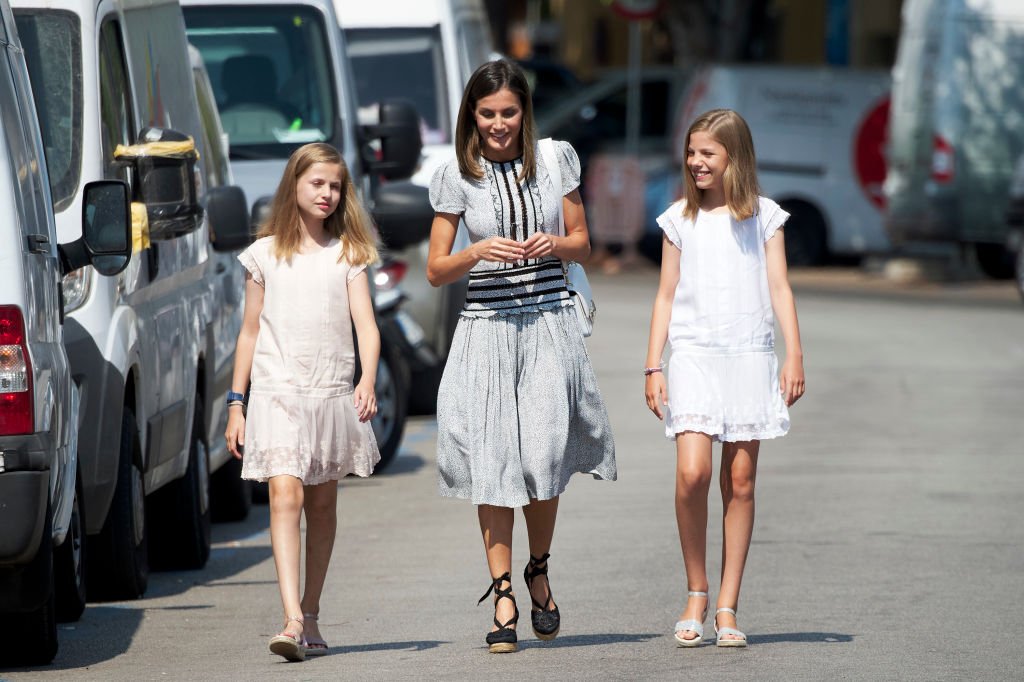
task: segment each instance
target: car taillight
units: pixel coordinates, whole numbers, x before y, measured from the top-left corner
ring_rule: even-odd
[[[0,306],[0,435],[20,435],[33,433],[34,429],[31,364],[26,343],[24,321],[20,309],[14,306]]]
[[[388,259],[379,266],[374,277],[374,284],[381,290],[390,290],[397,286],[404,277],[407,271],[408,267],[404,261],[392,259]]]
[[[939,183],[947,183],[953,180],[954,176],[954,160],[955,158],[953,146],[944,138],[936,134],[933,139],[933,149],[931,169],[931,175],[932,179]]]

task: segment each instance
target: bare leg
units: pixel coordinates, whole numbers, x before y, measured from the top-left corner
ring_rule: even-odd
[[[301,479],[286,475],[280,475],[269,478],[270,525],[272,546],[285,618],[301,617],[302,612],[299,595],[300,547],[300,518],[303,505],[304,493]],[[294,621],[288,621],[283,632],[301,638],[303,631],[302,624]]]
[[[512,533],[514,522],[514,509],[489,505],[478,505],[478,516],[486,553],[489,570],[492,579],[511,571],[511,555]],[[514,604],[505,598],[497,602],[495,616],[502,624],[508,621],[515,615]],[[497,627],[492,625],[491,631],[497,631]]]
[[[723,541],[721,586],[717,601],[717,606],[737,609],[742,578],[753,531],[755,508],[755,483],[759,441],[724,443],[720,477],[723,506]],[[736,627],[735,617],[729,613],[720,613],[717,618],[718,627]],[[740,639],[731,635],[724,635],[722,639]]]
[[[676,516],[687,581],[688,591],[708,591],[706,568],[706,549],[708,502],[708,493],[710,488],[712,459],[712,439],[707,434],[692,432],[677,434]],[[709,599],[702,597],[689,597],[680,620],[701,620]],[[684,639],[696,639],[697,633],[693,631],[684,631],[681,635]]]
[[[522,508],[528,531],[530,551],[531,556],[539,558],[550,551],[556,520],[559,497],[546,500],[531,500],[530,504]],[[554,609],[555,605],[550,593],[549,582],[546,576],[539,576],[532,582],[531,596],[540,604],[544,604],[546,610]],[[545,566],[543,561],[540,565]]]
[[[318,615],[320,610],[320,600],[336,536],[337,516],[337,481],[330,481],[319,485],[304,487],[305,497],[304,508],[306,519],[306,560],[305,583],[301,604],[303,614]],[[318,640],[322,639],[316,619],[306,619],[304,630],[309,638]]]

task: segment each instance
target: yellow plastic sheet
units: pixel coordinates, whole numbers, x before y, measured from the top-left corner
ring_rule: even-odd
[[[194,140],[190,137],[187,141],[168,141],[145,143],[130,145],[117,145],[113,154],[115,159],[149,157],[162,157],[177,158],[191,156],[198,158],[198,153],[195,148]]]
[[[148,214],[146,204],[139,202],[131,202],[132,231],[133,253],[138,253],[151,247],[149,232]]]

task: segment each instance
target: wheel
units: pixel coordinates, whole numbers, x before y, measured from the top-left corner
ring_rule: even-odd
[[[1002,244],[979,243],[974,246],[979,267],[989,278],[1003,280],[1014,277],[1015,266],[1014,255]]]
[[[210,554],[211,536],[210,485],[208,452],[203,437],[203,404],[200,397],[196,395],[195,402],[188,463],[185,475],[150,496],[149,505],[152,512],[154,541],[150,544],[150,560],[157,569],[199,569],[205,565]]]
[[[103,600],[135,599],[142,596],[147,588],[149,572],[148,549],[143,473],[140,467],[140,447],[134,413],[127,407],[123,411],[117,483],[107,518],[100,533],[89,541],[90,555],[86,567],[89,596]]]
[[[792,266],[813,266],[823,264],[827,255],[827,233],[824,221],[820,213],[814,207],[801,203],[784,203],[781,207],[791,214],[785,225],[784,231],[787,265]]]
[[[408,413],[414,415],[436,415],[437,403],[437,394],[444,368],[443,362],[436,366],[426,368],[415,373],[414,378],[410,383]]]
[[[408,406],[407,383],[403,378],[408,375],[408,369],[400,355],[390,344],[382,343],[380,358],[378,365],[375,391],[377,400],[378,411],[371,421],[378,444],[381,458],[375,470],[379,471],[386,467],[394,458],[399,448],[404,430]]]
[[[0,665],[46,665],[52,661],[58,650],[58,641],[53,578],[52,512],[48,503],[38,552],[30,563],[14,570],[13,575],[4,575],[5,583],[17,583],[17,590],[24,598],[32,594],[39,606],[27,611],[0,613],[0,641],[4,642],[0,649]]]
[[[79,620],[86,606],[87,590],[85,570],[86,558],[85,510],[82,495],[81,477],[76,470],[75,492],[69,526],[64,542],[56,548],[54,562],[54,583],[56,594],[56,617],[59,622],[74,622]]]
[[[1016,256],[1015,269],[1015,277],[1018,290],[1023,300],[1024,298],[1024,245],[1021,245],[1018,249]]]
[[[212,474],[210,483],[211,491],[210,499],[212,520],[216,522],[226,522],[243,520],[248,516],[253,499],[252,482],[241,478],[242,461],[231,456],[217,471]]]

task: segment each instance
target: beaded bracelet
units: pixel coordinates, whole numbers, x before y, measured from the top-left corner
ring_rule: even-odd
[[[654,373],[659,373],[663,371],[663,368],[660,366],[656,367],[645,367],[643,371],[644,375],[648,376]]]

